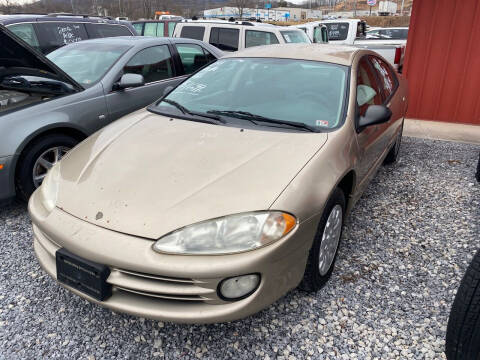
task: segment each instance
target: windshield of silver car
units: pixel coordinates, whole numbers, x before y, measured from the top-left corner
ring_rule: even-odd
[[[113,45],[90,43],[75,43],[60,48],[48,54],[47,57],[50,60],[68,75],[84,87],[87,88],[91,86],[101,79],[113,65],[130,47],[126,45]]]
[[[323,131],[339,127],[343,123],[348,75],[348,67],[330,63],[289,59],[265,58],[229,58],[222,59],[193,75],[168,94],[163,100],[158,102],[154,108],[155,112],[181,115],[186,113],[207,114],[216,114],[227,120],[231,117],[247,120],[257,125],[270,126],[265,123],[277,121],[281,125],[296,125],[301,124],[304,128],[308,127],[311,131]]]

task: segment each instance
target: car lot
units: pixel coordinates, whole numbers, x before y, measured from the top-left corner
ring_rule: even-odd
[[[41,270],[33,254],[30,223],[24,204],[0,208],[0,310],[0,353],[7,358],[61,358],[65,357],[118,358],[156,356],[194,358],[253,358],[258,357],[311,358],[442,358],[445,331],[449,309],[460,279],[478,244],[480,201],[480,188],[474,177],[479,146],[445,142],[404,138],[399,163],[381,169],[355,208],[346,225],[336,270],[327,286],[314,295],[295,290],[262,312],[243,320],[225,324],[205,325],[178,325],[120,315],[87,302],[61,288]]]

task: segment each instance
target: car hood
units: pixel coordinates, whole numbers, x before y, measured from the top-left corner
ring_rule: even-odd
[[[83,88],[74,80],[43,55],[32,48],[24,41],[15,35],[2,25],[0,23],[0,42],[2,49],[0,56],[0,82],[4,76],[20,73],[28,75],[41,75],[50,77],[70,84],[78,90]]]
[[[62,210],[85,221],[113,230],[142,237],[155,239],[171,231],[193,223],[230,214],[268,209],[274,201],[302,168],[326,142],[328,135],[321,133],[285,132],[245,129],[208,124],[178,119],[173,120],[141,110],[108,126],[81,143],[62,160],[60,169],[61,177],[57,205]]]

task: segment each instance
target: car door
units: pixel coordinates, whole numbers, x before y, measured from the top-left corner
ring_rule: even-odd
[[[388,122],[380,125],[382,137],[382,145],[385,153],[388,150],[394,141],[397,133],[398,127],[401,126],[404,114],[404,104],[405,98],[396,92],[399,86],[398,78],[390,65],[379,57],[378,56],[370,55],[369,59],[377,76],[382,89],[383,103],[385,106],[389,107],[392,112],[392,116]]]
[[[358,126],[358,121],[361,116],[364,116],[369,106],[374,105],[382,105],[384,101],[383,92],[378,80],[377,75],[370,62],[367,56],[363,56],[360,60],[358,64],[356,76],[356,90],[357,112],[355,127],[357,131],[357,140],[359,156],[357,166],[357,175],[359,179],[359,188],[361,192],[368,182],[368,179],[373,175],[384,150],[383,133],[382,125],[374,125],[366,127],[361,130]]]
[[[175,66],[172,56],[172,52],[169,45],[158,45],[142,49],[132,56],[127,62],[113,84],[109,84],[105,86],[107,92],[106,101],[112,121],[118,118],[150,104],[162,96],[166,87],[178,84],[183,79],[178,77],[179,73]],[[123,89],[124,90],[115,89],[115,82],[119,81],[122,75],[128,73],[141,74],[144,78],[145,84],[139,87]]]

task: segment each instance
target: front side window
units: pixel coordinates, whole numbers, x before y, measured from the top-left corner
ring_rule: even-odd
[[[151,36],[156,37],[157,35],[157,23],[153,22],[148,22],[150,23],[145,23],[144,37],[145,36]]]
[[[217,28],[213,27],[211,29],[209,43],[224,51],[237,51],[239,42],[239,29],[229,28]]]
[[[127,36],[132,36],[131,31],[125,26],[121,25],[99,24],[91,23],[87,23],[86,27],[90,38],[102,38],[106,37]]]
[[[338,41],[346,40],[348,36],[349,27],[349,23],[343,22],[339,22],[335,23],[324,23],[327,27],[328,31],[328,36],[329,40]]]
[[[48,22],[42,23],[36,24],[41,45],[41,52],[48,53],[64,45],[84,40],[88,38],[85,28],[83,23],[74,23]]]
[[[376,76],[370,64],[367,59],[367,57],[363,57],[359,63],[357,77],[357,103],[361,116],[365,115],[366,111],[370,105],[381,105],[383,102],[381,90],[377,83]]]
[[[16,25],[11,25],[7,28],[20,38],[31,46],[36,49],[39,50],[39,43],[35,32],[32,24],[14,24]]]
[[[314,29],[313,42],[316,43],[328,43],[328,40],[327,33],[326,29],[321,26],[315,26]]]
[[[161,45],[148,48],[142,50],[135,55],[131,59],[124,68],[124,73],[133,73],[142,75],[144,77],[145,83],[149,83],[170,78],[174,76],[173,69],[173,64],[170,52],[167,45]]]
[[[278,44],[279,42],[275,34],[270,32],[261,31],[247,30],[245,33],[245,46],[246,48],[250,47],[259,46],[265,45]]]
[[[136,31],[138,35],[143,35],[143,31],[144,23],[134,23],[133,26]]]
[[[389,98],[396,88],[397,80],[392,70],[389,65],[379,58],[371,55],[370,59],[381,83],[384,97],[385,99]]]
[[[205,30],[205,26],[183,26],[181,32],[180,37],[194,39],[203,41],[204,34]]]
[[[129,48],[129,46],[108,45],[104,44],[99,48],[98,44],[83,43],[72,44],[72,45],[60,48],[47,55],[47,58],[57,65],[61,69],[77,82],[86,88],[90,87],[102,78],[111,67]]]
[[[230,58],[220,60],[194,74],[170,93],[166,98],[179,104],[191,111],[206,113],[210,111],[217,112],[246,112],[268,118],[307,124],[321,131],[338,127],[343,123],[343,111],[346,98],[346,87],[348,76],[348,67],[329,63],[289,59],[263,58]],[[181,115],[181,111],[166,102],[159,102],[156,106],[159,111]],[[270,84],[266,92],[265,84]]]
[[[184,74],[190,74],[196,71],[211,62],[210,53],[206,54],[206,52],[201,46],[194,44],[176,44],[177,51],[179,54],[184,70]]]
[[[311,42],[308,37],[304,32],[296,30],[286,30],[284,31],[280,31],[284,39],[285,43],[309,43]]]

